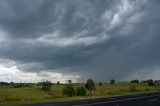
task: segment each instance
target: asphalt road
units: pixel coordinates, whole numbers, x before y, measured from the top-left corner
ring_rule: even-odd
[[[108,98],[94,99],[88,100],[76,101],[72,101],[57,103],[47,103],[39,104],[23,105],[24,106],[160,106],[160,93],[156,92],[157,93],[140,94],[137,95],[123,96]]]

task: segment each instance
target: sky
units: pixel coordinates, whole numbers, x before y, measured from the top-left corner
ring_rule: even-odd
[[[64,82],[70,79],[74,82],[81,81],[91,78],[97,81],[107,81],[113,78],[118,81],[137,79],[141,80],[150,79],[160,79],[160,24],[160,0],[13,0],[0,0],[0,81],[9,81],[37,82],[43,79],[50,80],[54,82],[59,81]]]

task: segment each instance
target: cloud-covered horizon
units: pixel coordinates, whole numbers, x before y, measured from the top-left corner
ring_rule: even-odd
[[[114,77],[117,80],[142,79],[152,78],[153,79],[157,79],[160,77],[159,73],[160,59],[160,45],[159,41],[160,37],[160,18],[159,20],[160,12],[157,11],[160,9],[160,2],[157,0],[111,0],[72,0],[68,1],[64,0],[15,0],[0,0],[0,64],[7,64],[11,67],[16,67],[16,69],[21,71],[25,74],[29,73],[33,73],[37,74],[46,72],[59,73],[73,76],[76,75],[87,78],[92,78],[98,81],[102,80],[105,81]]]

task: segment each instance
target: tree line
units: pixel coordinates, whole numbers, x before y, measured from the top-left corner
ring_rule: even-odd
[[[69,96],[69,97],[74,96],[85,96],[86,94],[87,89],[89,92],[91,97],[92,96],[94,99],[94,92],[96,89],[95,85],[96,85],[94,81],[92,79],[88,79],[86,83],[81,85],[82,86],[75,87],[73,86],[72,81],[73,80],[68,80],[68,84],[65,84],[65,88],[64,86],[62,93],[63,91],[63,94]],[[18,83],[10,82],[11,83],[5,82],[0,82],[0,87],[4,87],[17,88],[26,87],[30,88],[34,85],[41,86],[41,90],[47,92],[49,92],[51,89],[52,85],[56,84],[59,85],[61,84],[60,81],[57,81],[57,83],[53,83],[47,80],[43,80],[43,81],[36,83],[20,83],[22,82]],[[156,82],[151,79],[150,80],[140,81],[136,79],[137,80],[131,80],[130,83],[148,83],[149,86],[154,86]],[[136,89],[135,86],[131,86],[129,89],[132,91],[134,91]],[[114,84],[117,82],[113,79],[111,79],[110,82],[110,84]],[[103,82],[99,82],[98,85],[101,86],[103,85]]]

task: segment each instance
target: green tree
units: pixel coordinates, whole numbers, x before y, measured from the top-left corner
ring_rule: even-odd
[[[68,83],[71,84],[72,84],[72,80],[68,80]]]
[[[46,81],[42,82],[42,90],[45,91],[49,91],[51,89],[52,83],[49,81]]]
[[[155,85],[152,79],[151,79],[149,80],[148,81],[148,85],[150,86],[154,86]]]
[[[114,84],[115,82],[114,78],[113,80],[112,78],[110,81],[110,84]]]
[[[139,80],[131,80],[131,83],[139,83]]]
[[[103,82],[99,82],[98,85],[101,86],[102,86]]]
[[[60,81],[57,81],[57,85],[60,85]]]
[[[90,94],[94,99],[94,96],[95,84],[93,80],[92,79],[88,79],[86,84],[85,85],[86,89],[90,92]]]

